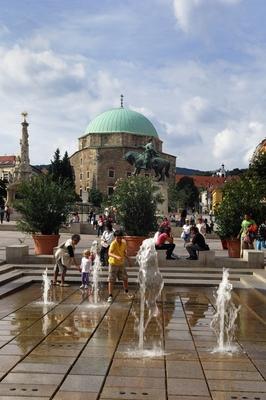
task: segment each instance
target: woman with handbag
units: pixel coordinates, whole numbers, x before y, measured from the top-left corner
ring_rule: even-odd
[[[103,233],[101,237],[101,242],[100,257],[101,265],[103,266],[107,266],[108,264],[108,252],[110,245],[112,242],[114,238],[114,234],[112,226],[113,225],[109,222],[107,222],[105,227],[105,231]]]

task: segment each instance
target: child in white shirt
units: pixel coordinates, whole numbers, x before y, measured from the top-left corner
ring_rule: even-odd
[[[81,262],[80,268],[81,274],[82,283],[80,287],[81,288],[88,289],[89,281],[89,273],[91,273],[92,269],[93,257],[90,251],[91,250],[86,249],[88,250],[84,250],[83,255]]]

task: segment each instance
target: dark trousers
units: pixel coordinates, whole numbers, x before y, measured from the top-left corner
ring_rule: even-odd
[[[104,226],[99,226],[98,224],[98,230],[97,235],[98,237],[102,235],[104,230]]]
[[[110,246],[106,247],[102,246],[100,250],[100,260],[102,264],[102,265],[107,266],[108,264],[108,251]]]
[[[156,250],[166,250],[166,258],[170,258],[175,247],[175,244],[173,243],[165,243],[165,244],[158,246],[157,245],[155,246]]]
[[[82,284],[84,285],[88,285],[89,283],[89,273],[85,272],[82,272]]]

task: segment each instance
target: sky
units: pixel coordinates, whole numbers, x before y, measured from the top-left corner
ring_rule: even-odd
[[[153,123],[163,144],[163,151],[177,157],[177,166],[205,170],[216,170],[223,162],[226,169],[246,168],[255,148],[266,136],[266,0],[0,0],[0,115],[1,119],[0,136],[0,155],[19,154],[19,142],[21,135],[21,112],[28,111],[30,154],[30,161],[32,165],[49,163],[57,147],[71,156],[78,148],[78,137],[83,135],[89,122],[99,114],[111,108],[120,106],[120,94],[124,94],[124,106],[144,114]]]

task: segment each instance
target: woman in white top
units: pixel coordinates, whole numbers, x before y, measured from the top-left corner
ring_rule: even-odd
[[[206,235],[206,224],[204,223],[202,218],[200,218],[202,217],[198,218],[198,222],[196,226],[198,228],[200,235],[201,233],[204,237],[205,239]]]
[[[190,242],[190,233],[191,225],[189,223],[189,219],[185,219],[185,223],[182,228],[183,230],[181,234],[181,237],[184,241],[184,246],[185,248],[186,244]]]
[[[107,266],[108,264],[108,252],[110,245],[112,242],[114,238],[114,233],[112,228],[112,224],[109,222],[107,222],[105,227],[105,231],[103,233],[101,237],[101,244],[100,255],[100,259],[102,266]]]

